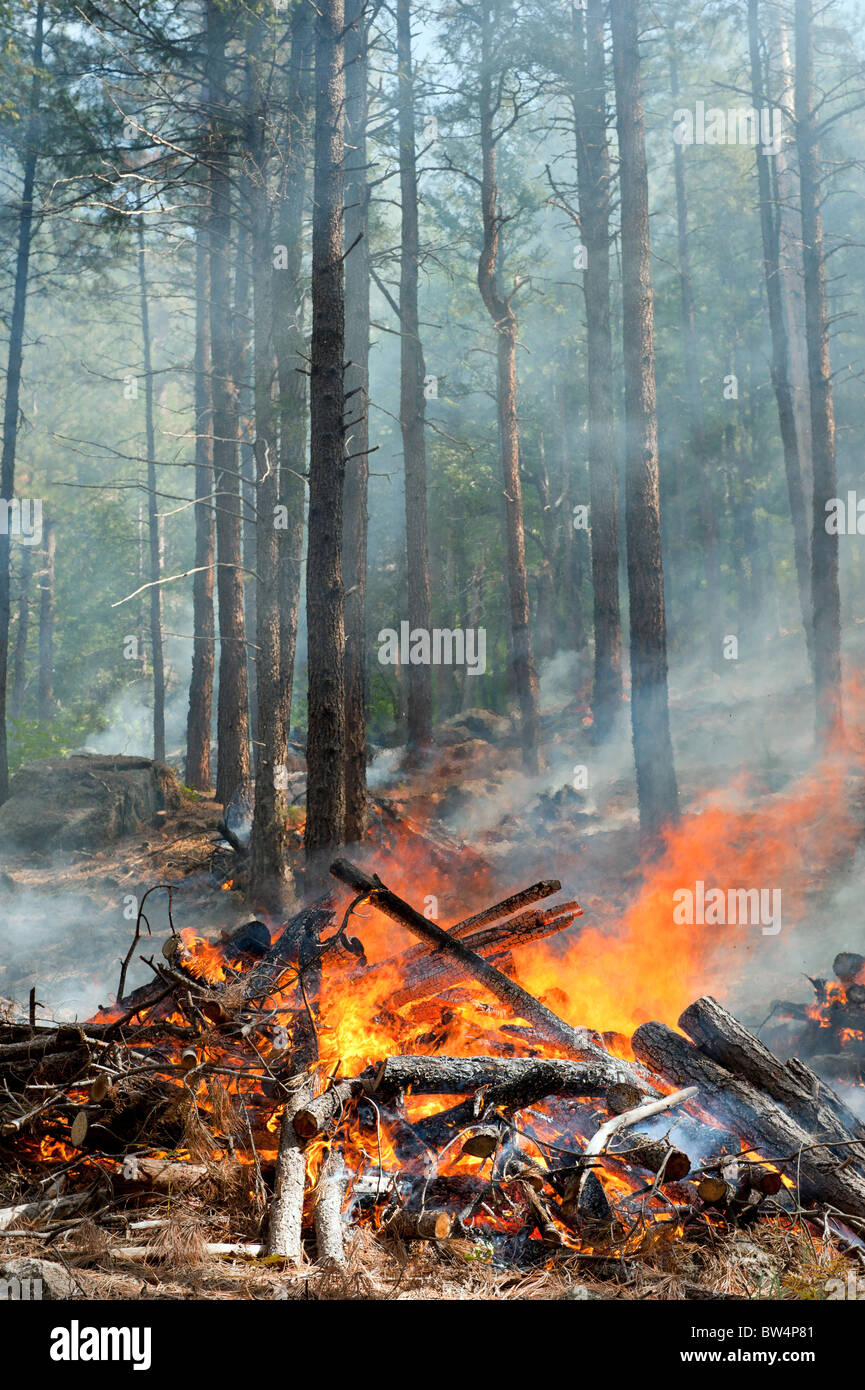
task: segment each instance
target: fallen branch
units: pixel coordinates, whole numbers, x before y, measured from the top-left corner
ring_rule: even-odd
[[[342,1215],[342,1205],[349,1177],[341,1152],[331,1150],[321,1169],[316,1186],[313,1215],[317,1242],[318,1261],[321,1266],[332,1268],[342,1268],[345,1264],[345,1257]]]
[[[571,1056],[578,1058],[608,1058],[608,1054],[598,1044],[589,1030],[574,1028],[485,960],[414,909],[378,880],[371,877],[347,860],[337,860],[331,866],[331,874],[356,892],[365,894],[379,910],[410,930],[422,940],[439,947],[461,965],[463,971],[483,985],[518,1017],[532,1024],[544,1038],[559,1045]],[[627,1064],[621,1063],[622,1072],[629,1071]]]

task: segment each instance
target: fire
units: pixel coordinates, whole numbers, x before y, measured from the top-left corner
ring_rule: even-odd
[[[711,797],[700,811],[684,816],[678,828],[668,834],[662,858],[648,869],[639,894],[617,922],[585,929],[561,945],[556,939],[533,950],[522,977],[528,989],[537,994],[562,986],[570,997],[566,1016],[572,1023],[629,1033],[651,1017],[673,1022],[696,994],[710,993],[723,1000],[744,984],[757,958],[765,975],[784,950],[784,934],[805,925],[805,890],[852,854],[861,836],[861,818],[845,784],[852,771],[861,776],[865,762],[865,701],[857,688],[847,694],[848,727],[846,737],[788,790],[760,800],[744,781]],[[777,937],[764,936],[755,928],[678,925],[673,920],[674,893],[699,881],[742,887],[758,885],[782,890],[785,928]]]
[[[180,932],[181,946],[181,957],[184,967],[197,978],[212,984],[221,983],[226,980],[225,963],[223,952],[219,946],[206,940],[188,927]]]
[[[550,1057],[558,1051],[475,984],[461,978],[441,996],[410,998],[405,988],[410,937],[366,899],[326,929],[312,1008],[299,985],[298,966],[288,964],[267,998],[260,997],[234,1034],[218,1026],[242,1006],[246,961],[188,928],[172,939],[172,968],[215,989],[196,992],[195,1010],[168,1001],[151,1020],[158,1043],[153,1074],[193,1103],[208,1124],[209,1161],[225,1156],[246,1165],[275,1160],[293,1051],[305,1044],[317,1093],[335,1077],[355,1077],[367,1067],[397,1053]],[[785,924],[791,931],[803,920],[806,889],[853,850],[862,832],[845,781],[863,767],[865,700],[862,726],[853,721],[844,742],[788,790],[759,799],[743,782],[712,796],[668,835],[662,856],[644,867],[642,883],[616,920],[579,926],[515,955],[520,984],[571,1023],[601,1031],[610,1053],[631,1060],[630,1035],[636,1026],[652,1018],[673,1022],[696,995],[710,992],[724,999],[740,983],[759,949],[762,973],[779,940],[750,929],[678,925],[673,916],[674,894],[699,882],[778,888],[783,894]],[[514,886],[493,883],[491,872],[469,849],[456,848],[439,862],[415,824],[405,818],[378,823],[360,865],[386,873],[389,887],[439,924],[455,925]],[[405,1132],[460,1104],[461,1096],[407,1095],[399,1114],[366,1098],[351,1109],[338,1134],[345,1161],[355,1173],[425,1172],[422,1148],[406,1156]],[[597,1127],[598,1101],[570,1101],[564,1109],[552,1098],[521,1115],[516,1153],[536,1175],[567,1167]],[[465,1153],[462,1129],[436,1151],[435,1175],[485,1186],[492,1166],[490,1152]],[[494,1210],[475,1212],[471,1227],[526,1228],[525,1181],[503,1177]],[[613,1162],[604,1169],[604,1185],[613,1201],[629,1193],[661,1212],[661,1200],[625,1162]],[[69,1144],[67,1121],[41,1140],[40,1157],[45,1163],[81,1162],[81,1150]],[[810,1016],[827,1029],[854,981],[827,983]],[[313,1184],[328,1152],[332,1127],[306,1143],[308,1182]],[[841,1046],[857,1049],[865,1042],[865,1031],[834,1017]],[[256,1122],[255,1159],[231,1119],[232,1111]],[[557,868],[568,890],[580,887],[577,858]],[[173,1162],[197,1161],[190,1150],[167,1153]],[[89,1096],[84,1087],[70,1097],[84,1108]],[[99,1014],[100,1023],[119,1016],[116,1009]]]

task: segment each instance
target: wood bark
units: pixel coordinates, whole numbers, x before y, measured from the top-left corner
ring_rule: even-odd
[[[681,144],[673,142],[674,179],[676,198],[677,240],[683,361],[689,422],[689,454],[697,479],[698,511],[705,586],[705,617],[710,669],[720,672],[723,661],[722,644],[723,630],[721,568],[717,520],[700,377],[700,354],[696,328],[694,289],[690,249],[684,151]],[[670,55],[671,94],[678,104],[679,89],[676,56]]]
[[[33,567],[32,562],[32,547],[26,545],[22,550],[22,556],[19,574],[18,617],[12,671],[12,689],[10,711],[13,718],[19,718],[23,711],[26,680],[26,659],[30,622],[30,604]]]
[[[606,126],[606,61],[604,41],[604,0],[588,0],[585,12],[580,69],[573,99],[576,138],[581,233],[587,257],[582,282],[585,300],[594,643],[594,672],[592,702],[595,735],[601,742],[609,735],[622,701],[622,648],[619,585],[618,457],[613,398],[612,344],[610,318],[610,162]],[[564,523],[571,527],[572,517],[567,515]]]
[[[813,480],[813,506],[811,548],[811,577],[818,731],[824,742],[838,733],[842,720],[840,626],[840,597],[838,571],[838,537],[827,530],[826,504],[837,495],[834,406],[831,373],[825,258],[821,208],[822,200],[813,88],[813,51],[812,0],[795,0],[796,63],[795,82],[796,135],[799,161],[807,350],[809,379]]]
[[[511,954],[514,948],[545,939],[571,926],[574,919],[573,911],[558,915],[553,909],[546,913],[525,913],[501,927],[490,928],[460,939],[471,950],[489,960],[509,976],[515,966]],[[461,971],[458,964],[441,958],[439,953],[426,951],[419,955],[404,954],[402,960],[384,962],[382,970],[385,974],[390,967],[403,984],[388,995],[387,1006],[396,1010],[407,1003],[433,995],[460,981]]]
[[[316,19],[316,108],[312,275],[311,424],[307,580],[308,674],[307,811],[304,840],[308,869],[313,877],[324,876],[328,857],[345,839],[345,642],[342,562],[345,406],[344,365],[345,346],[342,225],[344,149],[344,0],[324,0]]]
[[[352,1099],[361,1094],[363,1090],[363,1082],[359,1079],[349,1079],[332,1084],[329,1089],[300,1107],[294,1115],[294,1124],[297,1134],[305,1140],[315,1137],[337,1118],[350,1103]]]
[[[480,64],[478,90],[482,168],[481,191],[483,242],[477,273],[480,292],[497,334],[497,401],[504,502],[510,629],[510,652],[515,690],[520,704],[523,765],[529,774],[539,771],[539,693],[533,653],[525,547],[525,532],[520,464],[520,445],[517,405],[517,355],[518,327],[510,296],[505,295],[499,279],[501,217],[496,164],[498,133],[495,128],[495,76],[493,51],[494,17],[489,0],[484,0],[480,7]]]
[[[253,364],[256,480],[255,507],[256,556],[256,685],[258,712],[255,769],[255,797],[249,859],[248,898],[277,915],[288,907],[292,886],[287,857],[287,812],[284,774],[287,757],[287,731],[280,715],[281,687],[280,646],[279,541],[275,525],[279,480],[275,395],[276,365],[274,344],[272,231],[268,181],[269,165],[265,141],[269,114],[266,81],[271,55],[265,51],[266,24],[261,17],[255,17],[249,35],[249,80],[250,110],[247,181],[252,229],[254,356]]]
[[[209,321],[209,259],[206,221],[203,217],[196,238],[194,397],[195,427],[195,549],[193,585],[193,648],[186,741],[185,782],[193,789],[206,792],[212,787],[211,744],[212,701],[215,659],[213,594],[214,590],[215,530],[213,503],[213,439],[212,394]]]
[[[555,560],[557,545],[557,529],[547,464],[545,435],[542,427],[538,433],[538,465],[531,477],[538,495],[542,521],[540,536],[535,536],[541,552],[536,571],[537,594],[535,652],[539,660],[550,659],[557,649],[556,594]],[[569,595],[569,604],[575,600],[573,595]]]
[[[655,1174],[663,1172],[665,1182],[679,1182],[690,1173],[690,1161],[686,1153],[662,1138],[655,1138],[637,1132],[624,1135],[618,1145],[608,1151],[611,1156],[633,1166],[644,1168]]]
[[[531,885],[447,928],[451,935],[458,938],[463,938],[492,923],[503,919],[533,903],[553,895],[561,890],[561,882],[557,880],[544,880]]]
[[[158,761],[165,760],[165,675],[162,624],[162,594],[161,585],[162,551],[161,524],[158,509],[152,355],[144,222],[140,202],[137,229],[137,261],[143,356],[144,386],[149,572],[150,643],[153,674],[153,758]]]
[[[306,1161],[303,1142],[296,1133],[293,1122],[294,1109],[310,1094],[310,1083],[306,1082],[298,1087],[292,1100],[287,1103],[282,1118],[274,1184],[274,1193],[270,1214],[267,1245],[268,1254],[296,1262],[301,1258],[304,1196],[306,1180]]]
[[[19,420],[19,408],[30,253],[33,234],[34,191],[37,162],[37,143],[39,108],[41,97],[45,7],[44,0],[39,0],[36,7],[32,55],[32,73],[28,114],[24,144],[21,199],[19,213],[12,310],[10,318],[3,421],[2,455],[0,459],[0,499],[10,505],[14,494],[14,479]],[[10,528],[7,524],[6,530],[0,533],[0,805],[7,799],[9,779],[6,710],[10,613]]]
[[[593,1061],[582,1063],[567,1059],[504,1058],[491,1056],[459,1057],[408,1054],[389,1056],[379,1067],[373,1066],[361,1079],[367,1095],[395,1098],[410,1089],[413,1094],[465,1094],[483,1087],[524,1087],[528,1094],[539,1084],[547,1086],[546,1095],[605,1095],[614,1083],[607,1062],[615,1062],[611,1057],[599,1065]],[[644,1081],[637,1084],[639,1096],[647,1089]]]
[[[214,488],[216,517],[217,583],[220,643],[217,724],[218,753],[217,758],[216,799],[225,805],[250,776],[247,675],[243,599],[241,505],[238,452],[237,387],[233,377],[230,249],[231,245],[231,178],[230,133],[227,120],[228,99],[228,14],[216,0],[206,0],[208,98],[213,134],[210,153],[210,210],[208,236],[210,259],[210,322],[212,373]]]
[[[325,1268],[338,1269],[345,1265],[344,1231],[342,1220],[342,1207],[349,1175],[341,1153],[332,1149],[323,1163],[316,1185],[313,1214],[319,1264]]]
[[[40,580],[39,663],[37,709],[39,721],[50,722],[53,717],[54,702],[53,691],[54,661],[55,589],[56,534],[53,518],[43,514],[43,550]]]
[[[788,372],[790,358],[788,333],[784,312],[780,251],[781,207],[774,197],[770,159],[759,141],[755,147],[764,271],[772,346],[771,375],[778,413],[793,534],[794,555],[801,613],[811,671],[815,675],[815,658],[810,573],[810,547],[803,475],[803,454],[797,426],[795,403]],[[755,110],[762,110],[767,104],[760,46],[758,0],[748,0],[748,23],[752,94]]]
[[[658,1021],[641,1025],[631,1039],[638,1059],[676,1085],[697,1084],[700,1093],[691,1108],[715,1122],[731,1126],[741,1134],[746,1147],[754,1147],[768,1160],[790,1159],[786,1172],[796,1183],[803,1202],[831,1203],[844,1213],[861,1218],[865,1215],[865,1176],[855,1168],[843,1166],[848,1149],[819,1146],[820,1135],[812,1134],[757,1088],[716,1063],[679,1034]]]
[[[445,1210],[427,1209],[423,1211],[414,1211],[400,1210],[384,1222],[382,1229],[389,1234],[408,1241],[417,1240],[446,1239],[451,1233],[454,1218]]]
[[[430,571],[427,526],[427,484],[424,387],[426,371],[419,321],[418,288],[420,259],[414,74],[411,31],[412,0],[397,0],[398,121],[401,213],[400,276],[399,316],[400,320],[400,418],[405,474],[406,559],[408,586],[408,619],[412,630],[431,631]],[[407,727],[408,749],[412,756],[432,742],[432,666],[411,663],[406,672]]]
[[[343,561],[345,595],[345,833],[348,843],[363,840],[367,821],[366,768],[366,721],[368,697],[366,606],[369,450],[369,346],[370,330],[369,193],[367,170],[368,72],[368,21],[366,0],[347,0],[345,51],[346,77],[346,151],[344,239],[345,253],[347,452],[346,462]]]
[[[304,523],[308,401],[305,367],[306,349],[303,320],[303,213],[306,195],[313,105],[313,30],[311,6],[298,5],[293,14],[283,167],[285,173],[278,189],[274,252],[276,272],[273,281],[274,305],[274,339],[278,371],[279,479],[280,504],[284,509],[285,525],[279,528],[280,692],[279,715],[287,748],[289,739],[298,625]]]
[[[679,1025],[705,1055],[756,1086],[782,1106],[808,1130],[825,1136],[830,1134],[839,1139],[858,1137],[865,1140],[865,1124],[797,1057],[783,1063],[732,1015],[709,995],[692,1003],[679,1018]],[[865,1146],[852,1146],[844,1152],[865,1160]]]
[[[638,34],[638,7],[634,0],[610,0],[620,160],[623,348],[624,352],[626,447],[626,517],[630,626],[631,712],[641,830],[651,840],[679,819],[679,803],[669,723],[665,610],[661,539],[654,344],[654,325],[646,154]]]
[[[235,385],[238,439],[239,499],[242,565],[244,573],[243,593],[249,737],[253,751],[258,739],[256,617],[257,584],[252,580],[256,572],[257,534],[257,467],[255,449],[252,281],[257,191],[255,170],[256,156],[250,152],[259,143],[263,130],[255,129],[256,86],[254,46],[262,46],[261,24],[252,20],[247,35],[243,77],[241,140],[243,155],[238,161],[233,180],[236,210],[233,238],[234,280],[231,378]]]
[[[792,142],[784,141],[775,157],[774,167],[778,217],[781,279],[783,286],[787,330],[789,375],[805,497],[810,497],[812,489],[811,466],[811,440],[801,227],[801,212]],[[778,102],[786,115],[793,112],[795,102],[794,75],[787,16],[779,11],[772,17],[768,71],[776,64],[780,83]]]

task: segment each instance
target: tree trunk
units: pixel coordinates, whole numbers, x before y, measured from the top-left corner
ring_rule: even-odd
[[[790,144],[783,141],[774,161],[779,238],[779,254],[786,318],[789,374],[804,496],[810,496],[813,484],[811,474],[811,438],[801,226],[801,212],[797,177]],[[790,51],[787,18],[779,11],[774,18],[773,46],[776,50],[781,82],[780,103],[785,112],[793,112],[795,102],[794,73]],[[806,528],[806,542],[810,541]]]
[[[411,0],[397,0],[398,107],[401,209],[400,310],[401,393],[400,413],[405,475],[406,545],[408,587],[408,618],[411,629],[431,630],[430,577],[427,526],[427,498],[424,385],[426,372],[419,323],[418,300],[419,258],[419,229],[416,154],[415,97],[411,26]],[[407,669],[407,695],[408,751],[413,755],[432,741],[432,667],[413,663]]]
[[[249,105],[247,183],[252,230],[254,340],[254,384],[256,488],[255,505],[256,529],[256,679],[258,714],[255,748],[255,797],[250,849],[248,896],[253,908],[281,915],[289,908],[291,881],[287,863],[287,812],[284,777],[287,755],[287,731],[280,713],[279,539],[275,524],[279,485],[274,389],[276,381],[273,310],[274,269],[266,133],[269,112],[264,78],[272,55],[265,52],[265,20],[254,17],[248,40]]]
[[[788,339],[784,316],[779,242],[780,208],[773,195],[770,161],[759,141],[755,148],[764,268],[772,345],[771,374],[778,412],[793,533],[793,545],[802,620],[810,666],[816,682],[807,510],[804,490],[801,450],[797,431],[794,401],[788,377]],[[748,0],[748,21],[752,92],[755,109],[762,110],[768,100],[763,79],[758,20],[758,0]]]
[[[213,436],[209,323],[209,257],[204,226],[198,229],[196,248],[196,281],[194,387],[195,433],[195,551],[193,585],[193,650],[189,697],[185,772],[186,784],[197,791],[208,792],[212,785],[210,742],[215,655],[213,602],[215,543],[213,500]]]
[[[149,595],[151,652],[153,671],[153,758],[158,761],[165,760],[165,680],[162,625],[161,576],[161,530],[157,498],[152,358],[143,215],[139,201],[137,258],[145,385],[145,433],[147,457],[147,492],[150,586]]]
[[[254,444],[256,432],[252,352],[252,262],[254,229],[251,224],[256,215],[254,205],[258,191],[250,169],[244,159],[237,175],[237,213],[233,240],[234,260],[233,353],[232,377],[236,390],[239,459],[242,563],[248,578],[243,587],[244,611],[244,632],[250,637],[245,646],[250,745],[254,750],[258,738],[257,721],[257,652],[251,638],[256,632],[256,607],[257,587],[251,578],[255,571],[257,547],[257,463]],[[253,78],[248,57],[244,71],[245,147],[248,151],[261,132],[252,132]]]
[[[610,321],[610,164],[606,128],[604,25],[604,0],[587,0],[582,68],[573,101],[576,132],[580,220],[586,259],[583,282],[586,311],[591,539],[594,636],[594,675],[592,705],[595,737],[601,742],[609,735],[622,701],[621,621],[619,589],[618,456],[613,401],[612,343]],[[565,524],[573,524],[569,514]]]
[[[210,319],[212,364],[214,488],[216,511],[217,580],[220,646],[217,727],[218,748],[216,798],[224,804],[250,779],[249,734],[243,594],[240,478],[238,473],[237,394],[233,373],[230,267],[231,225],[231,182],[229,136],[224,122],[227,103],[226,14],[216,0],[207,0],[207,53],[210,109],[214,132],[210,162]]]
[[[483,245],[478,264],[479,290],[497,332],[497,399],[505,513],[511,652],[514,683],[521,709],[523,766],[529,774],[539,770],[539,696],[532,644],[526,562],[522,488],[519,466],[519,442],[516,358],[518,327],[510,299],[503,294],[499,281],[498,263],[501,220],[496,173],[496,136],[494,130],[494,82],[491,67],[493,20],[489,2],[481,6],[481,64],[479,76],[479,95],[482,172],[481,195],[483,226]]]
[[[801,201],[806,322],[813,471],[813,510],[811,548],[811,576],[818,733],[824,742],[840,730],[842,720],[838,536],[829,534],[826,525],[826,503],[837,495],[834,406],[832,392],[820,184],[812,90],[813,76],[813,46],[811,0],[795,0],[796,41],[795,108]]]
[[[620,159],[623,329],[626,443],[626,522],[629,598],[632,725],[641,831],[652,839],[666,826],[679,820],[678,795],[669,724],[665,612],[662,568],[654,347],[654,326],[645,135],[641,89],[637,10],[634,0],[611,0],[613,47]]]
[[[283,183],[280,189],[276,214],[273,288],[275,312],[274,339],[277,361],[279,397],[279,492],[283,523],[278,530],[279,551],[278,564],[280,630],[280,698],[279,713],[286,749],[289,739],[298,624],[304,521],[307,442],[307,377],[303,369],[306,352],[303,323],[303,218],[313,105],[313,31],[311,7],[299,5],[293,16]]]
[[[24,150],[22,191],[19,218],[12,311],[9,323],[9,340],[6,375],[2,451],[0,462],[0,498],[10,504],[13,497],[29,261],[33,228],[33,200],[37,160],[36,139],[41,93],[45,0],[37,0],[32,57],[33,73]],[[10,536],[8,525],[6,531],[0,534],[0,805],[8,798],[9,771],[6,720],[6,696],[10,615]]]
[[[697,475],[701,537],[705,584],[705,607],[710,669],[719,672],[723,665],[722,642],[722,589],[718,531],[699,369],[699,350],[696,331],[693,282],[691,269],[687,202],[683,147],[674,142],[673,153],[677,217],[677,230],[682,338],[689,423],[689,453]],[[675,56],[670,56],[671,93],[675,100],[679,96],[678,74]]]
[[[551,495],[544,432],[542,428],[538,435],[538,465],[533,477],[541,509],[542,529],[540,540],[542,552],[537,572],[538,597],[537,602],[537,626],[536,651],[540,659],[549,659],[555,654],[557,637],[555,573],[554,561],[556,546],[556,522]],[[573,602],[573,596],[569,596],[569,602]]]
[[[365,834],[367,814],[366,775],[366,716],[368,695],[366,609],[368,449],[369,334],[370,330],[369,208],[366,132],[368,113],[368,23],[365,0],[348,0],[346,11],[346,155],[344,241],[345,252],[347,447],[343,548],[344,559],[346,654],[345,684],[346,700],[346,812],[345,831],[347,842],[360,841]]]
[[[50,723],[53,717],[54,630],[55,608],[55,561],[56,541],[53,519],[45,517],[43,521],[43,568],[40,583],[39,675],[38,682],[38,718],[41,722]]]
[[[345,473],[344,301],[342,239],[344,139],[344,0],[322,0],[316,19],[316,105],[312,275],[311,419],[310,486],[307,571],[308,701],[306,856],[313,876],[326,872],[328,856],[345,840],[345,643],[342,565],[343,501]]]
[[[19,580],[18,621],[14,654],[11,708],[12,718],[20,718],[23,712],[24,696],[26,680],[26,658],[30,611],[30,593],[32,578],[32,549],[29,545],[22,548],[22,561]]]

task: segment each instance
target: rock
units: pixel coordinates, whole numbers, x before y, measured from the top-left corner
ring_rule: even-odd
[[[64,1300],[74,1297],[77,1292],[72,1280],[63,1266],[59,1263],[30,1257],[20,1257],[3,1261],[0,1265],[0,1301],[7,1300],[21,1301],[28,1293],[30,1301]]]
[[[489,743],[499,743],[509,738],[513,732],[513,726],[508,718],[483,709],[472,709],[451,717],[440,726],[437,732],[437,741],[444,746],[464,743],[474,739],[481,739]]]
[[[587,1286],[582,1284],[575,1284],[568,1289],[561,1297],[562,1301],[604,1301],[604,1295],[591,1289]]]
[[[27,763],[12,777],[9,798],[0,809],[0,846],[25,850],[99,850],[112,841],[155,824],[159,810],[176,809],[183,803],[176,776],[164,765],[143,758],[95,755],[65,758],[58,757]]]

